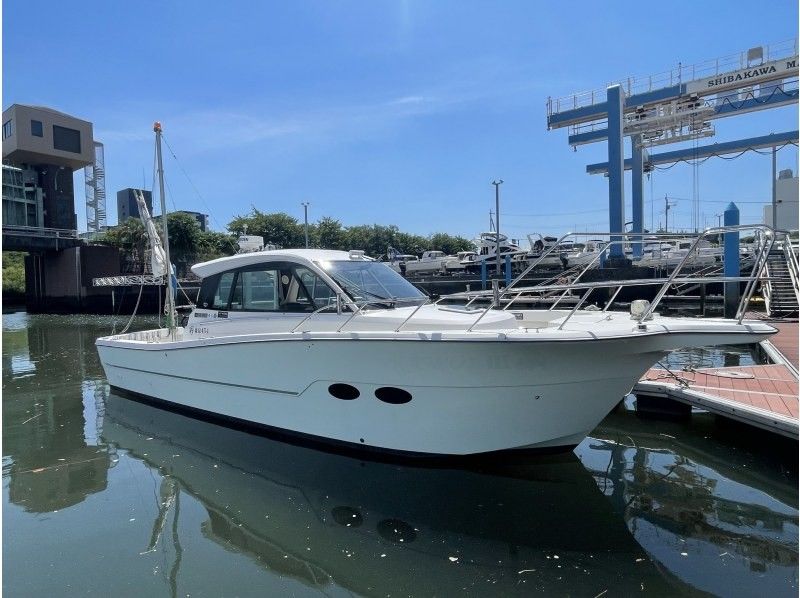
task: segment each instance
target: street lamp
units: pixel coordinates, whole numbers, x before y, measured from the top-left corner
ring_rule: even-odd
[[[308,207],[310,204],[310,202],[301,202],[301,204],[304,208],[304,226],[305,244],[305,248],[309,247],[308,223]]]
[[[496,204],[495,219],[496,241],[496,272],[499,276],[501,272],[500,242],[500,224],[499,201],[499,186],[504,182],[502,179],[498,179],[490,183],[495,186],[495,196]]]

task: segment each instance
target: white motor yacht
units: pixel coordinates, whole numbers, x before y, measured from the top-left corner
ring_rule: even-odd
[[[568,266],[585,266],[591,264],[598,267],[600,260],[600,256],[606,249],[606,241],[596,239],[592,239],[585,242],[582,247],[569,253],[565,256]]]
[[[443,264],[442,271],[444,273],[457,273],[462,272],[466,269],[467,265],[474,261],[477,257],[477,252],[473,251],[460,251],[454,256],[448,256]]]
[[[415,261],[406,262],[406,274],[425,274],[435,272],[442,272],[444,264],[453,256],[447,256],[443,251],[432,250],[423,252],[422,257]]]
[[[528,242],[529,240],[530,248],[524,258],[525,265],[536,262],[538,267],[545,268],[565,268],[565,257],[570,253],[574,253],[573,243],[571,241],[563,243],[559,245],[557,238],[550,236],[543,236],[537,233],[527,234]]]
[[[492,264],[497,261],[498,247],[498,239],[499,241],[499,252],[502,263],[507,255],[514,261],[525,258],[526,252],[521,250],[519,246],[514,242],[510,241],[506,235],[500,233],[499,238],[496,232],[483,232],[473,241],[477,251],[473,252],[467,252],[461,262],[465,269],[472,270],[476,270],[480,268],[482,263]]]
[[[682,262],[689,253],[694,241],[690,239],[668,239],[644,242],[642,256],[634,261],[634,265],[648,267],[673,268]],[[721,262],[722,252],[720,248],[712,245],[707,240],[701,240],[698,246],[688,258],[686,265],[692,267],[706,267]]]
[[[388,261],[384,262],[387,266],[396,272],[401,273],[408,268],[408,265],[419,261],[419,257],[412,254],[393,254]]]
[[[679,347],[758,342],[776,331],[764,322],[671,318],[657,315],[590,311],[473,309],[432,303],[417,289],[388,266],[365,257],[362,252],[292,249],[245,253],[196,265],[191,270],[203,279],[197,304],[183,326],[114,335],[96,339],[99,355],[111,387],[135,397],[237,425],[313,440],[408,454],[467,455],[513,449],[564,449],[576,446],[625,395],[645,371],[666,353]]]

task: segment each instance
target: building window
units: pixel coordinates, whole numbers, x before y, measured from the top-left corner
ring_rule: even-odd
[[[53,127],[53,145],[54,149],[75,153],[81,153],[81,146],[80,131],[55,125]]]
[[[43,125],[41,121],[35,120],[31,120],[31,136],[43,137]]]
[[[3,123],[2,130],[2,138],[5,139],[14,135],[14,129],[13,118]]]

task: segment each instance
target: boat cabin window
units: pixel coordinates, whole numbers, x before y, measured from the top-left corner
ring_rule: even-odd
[[[316,273],[301,265],[285,262],[274,262],[248,266],[209,277],[203,280],[199,296],[199,307],[206,308],[233,311],[310,312],[330,304],[335,298],[335,293]]]

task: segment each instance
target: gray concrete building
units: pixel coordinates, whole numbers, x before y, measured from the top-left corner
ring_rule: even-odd
[[[208,215],[198,212],[182,210],[178,212],[192,216],[197,222],[201,230],[202,231],[206,231],[208,227]]]
[[[117,210],[118,224],[122,224],[130,218],[134,218],[138,219],[140,215],[138,204],[135,197],[135,191],[140,191],[143,195],[148,210],[152,216],[153,211],[152,194],[149,190],[127,188],[117,192]]]
[[[4,224],[71,230],[77,230],[77,220],[74,201],[73,171],[92,163],[94,147],[92,123],[49,108],[17,104],[13,104],[2,113],[2,153],[4,165],[11,167],[3,169],[3,206]]]

